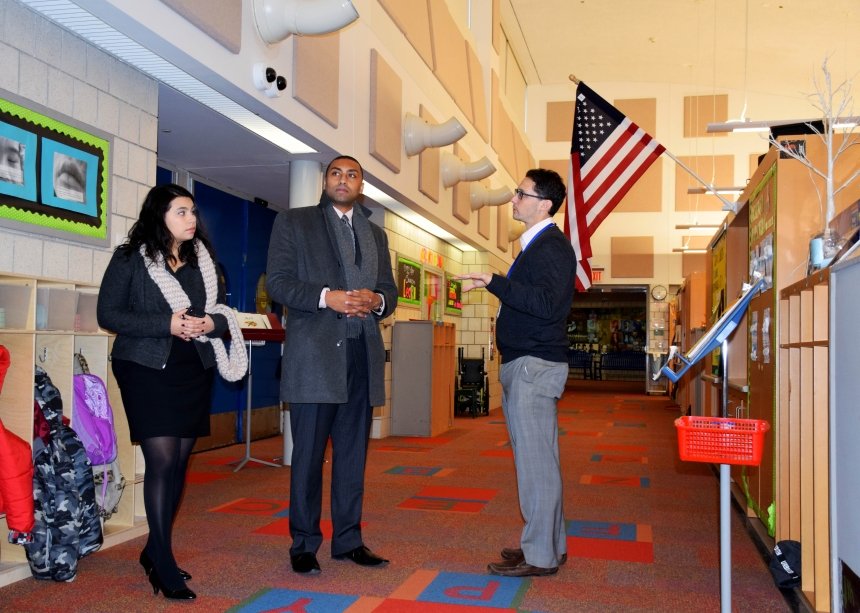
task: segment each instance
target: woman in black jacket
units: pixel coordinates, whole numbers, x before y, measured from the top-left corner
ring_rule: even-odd
[[[202,228],[192,194],[180,186],[173,184],[153,187],[144,200],[140,214],[125,243],[116,249],[103,277],[98,300],[98,325],[117,334],[111,355],[112,368],[121,392],[132,441],[140,443],[146,464],[144,501],[149,527],[149,539],[139,558],[156,595],[160,589],[168,599],[193,599],[197,596],[185,584],[192,576],[178,567],[172,551],[172,527],[182,494],[189,457],[197,438],[208,435],[212,387],[216,363],[229,361],[220,338],[228,328],[229,309],[222,302],[210,244]],[[244,374],[244,365],[231,363],[237,379]],[[238,346],[244,358],[244,345]]]

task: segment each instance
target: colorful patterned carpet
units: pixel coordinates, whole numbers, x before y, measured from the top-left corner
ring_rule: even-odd
[[[193,459],[186,498],[176,527],[175,548],[181,566],[195,575],[189,586],[199,594],[195,603],[173,602],[154,596],[136,559],[145,540],[141,537],[82,559],[76,581],[67,585],[28,579],[0,589],[0,610],[7,612],[72,612],[199,611],[328,613],[651,612],[720,612],[719,481],[709,465],[678,461],[674,420],[679,410],[666,398],[631,392],[624,384],[596,387],[574,382],[558,406],[570,559],[555,576],[526,579],[489,576],[485,569],[502,547],[518,545],[520,526],[512,457],[500,409],[481,419],[457,418],[451,431],[434,438],[391,438],[371,441],[363,530],[367,546],[392,560],[386,569],[367,569],[331,558],[327,540],[318,554],[323,573],[312,577],[296,576],[290,569],[288,547],[289,468],[274,468],[252,462],[236,474],[232,464],[244,456],[242,445],[196,454]],[[791,611],[745,527],[744,516],[732,508],[732,610],[744,612]],[[280,438],[254,442],[251,455],[264,460],[280,455]]]

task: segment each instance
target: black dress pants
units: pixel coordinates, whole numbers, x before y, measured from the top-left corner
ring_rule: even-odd
[[[362,513],[365,467],[372,416],[372,408],[369,401],[367,357],[364,339],[347,339],[347,372],[348,402],[341,404],[320,403],[316,404],[290,403],[290,422],[293,441],[289,516],[291,536],[294,540],[289,553],[295,555],[306,552],[316,553],[322,542],[320,523],[321,518],[323,469],[326,447],[330,437],[332,444],[331,514],[333,528],[331,555],[339,555],[363,545],[360,525]]]

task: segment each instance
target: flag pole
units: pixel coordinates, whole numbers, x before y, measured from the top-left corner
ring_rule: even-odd
[[[724,210],[736,212],[735,203],[730,202],[720,194],[717,193],[713,185],[709,184],[690,168],[682,162],[670,152],[667,149],[662,152],[669,157],[679,166],[704,186],[706,190],[710,190],[712,195],[716,196],[724,205]]]
[[[664,153],[678,165],[702,185],[706,190],[710,190],[712,194],[718,198],[724,204],[724,210],[729,210],[736,213],[735,204],[729,201],[716,192],[714,186],[708,183],[690,168],[670,152],[664,148],[663,154]],[[576,85],[580,84],[580,80],[573,74],[569,74],[568,79]]]

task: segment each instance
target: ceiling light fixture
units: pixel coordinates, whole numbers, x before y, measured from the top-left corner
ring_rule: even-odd
[[[722,224],[693,223],[694,224],[676,224],[674,229],[681,230],[687,230],[708,229],[708,230],[721,228]]]
[[[411,209],[400,201],[384,192],[379,188],[365,179],[362,192],[366,197],[371,199],[387,210],[400,217],[417,227],[463,251],[477,251],[474,247],[465,241],[455,236]]]
[[[702,254],[707,253],[707,249],[695,249],[687,248],[681,247],[683,248],[673,248],[672,252],[681,253]]]
[[[688,188],[687,193],[691,195],[699,195],[732,194],[737,195],[743,192],[745,187],[740,186],[728,187],[707,186],[709,187],[692,187]]]
[[[820,123],[822,119],[790,119],[754,121],[741,119],[742,120],[731,120],[724,122],[709,123],[706,130],[707,133],[742,132],[769,132],[773,128],[797,124],[809,124],[817,122]],[[848,116],[836,118],[833,128],[840,130],[852,129],[860,123],[860,116]]]
[[[230,99],[136,42],[95,16],[68,0],[21,0],[27,6],[76,35],[165,84],[208,107],[290,153],[316,153],[315,149]]]

